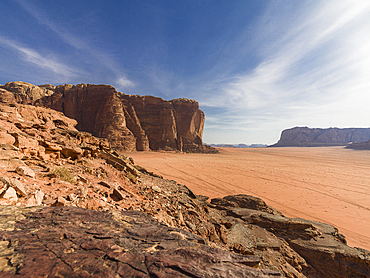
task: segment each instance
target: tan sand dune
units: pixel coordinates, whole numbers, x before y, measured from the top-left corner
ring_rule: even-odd
[[[136,163],[160,175],[186,185],[197,194],[209,196],[213,198],[233,194],[248,194],[262,198],[270,205],[278,209],[287,216],[304,218],[332,224],[338,228],[340,233],[345,235],[349,245],[359,247],[370,250],[370,151],[357,151],[346,149],[342,147],[324,147],[320,148],[276,148],[240,149],[220,148],[220,154],[215,155],[195,154],[184,154],[153,152],[139,152],[129,153],[134,159]]]

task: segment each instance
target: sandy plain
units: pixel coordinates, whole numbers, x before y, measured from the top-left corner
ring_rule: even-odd
[[[340,233],[345,235],[349,246],[358,247],[370,250],[370,151],[358,151],[336,147],[306,148],[286,148],[268,148],[246,149],[220,148],[220,154],[188,154],[157,152],[139,152],[127,153],[140,165],[151,171],[161,175],[165,178],[174,180],[189,187],[196,194],[208,196],[212,198],[235,194],[247,194],[262,198],[269,205],[281,211],[287,217],[298,217],[328,223],[338,228]]]

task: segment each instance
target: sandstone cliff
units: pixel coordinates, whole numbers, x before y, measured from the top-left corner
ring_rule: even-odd
[[[329,146],[344,146],[351,142],[362,142],[366,141],[370,139],[370,128],[329,128],[325,129],[321,128],[296,127],[284,130],[281,135],[280,140],[275,144],[271,147],[297,146],[302,147]]]
[[[106,140],[96,138],[86,132],[79,132],[73,127],[78,123],[51,109],[18,104],[9,92],[0,91],[0,277],[270,277],[367,277],[370,272],[370,251],[347,246],[343,235],[333,226],[313,221],[286,217],[259,198],[246,195],[238,195],[212,199],[209,203],[206,196],[197,196],[185,186],[171,180],[167,180],[134,164],[133,160],[114,151]]]
[[[149,140],[150,148],[154,150],[163,149],[175,149],[187,151],[192,149],[192,144],[202,146],[202,137],[205,118],[204,113],[199,109],[199,105],[196,101],[187,99],[178,99],[167,101],[157,97],[120,94],[121,99],[125,100],[133,106],[137,116]]]
[[[148,96],[128,95],[117,92],[114,87],[106,85],[79,84],[73,86],[68,84],[55,87],[51,85],[43,85],[37,86],[23,82],[10,82],[1,88],[13,93],[16,102],[47,107],[62,112],[67,116],[78,121],[76,128],[82,131],[87,131],[98,137],[107,138],[114,148],[124,150],[176,150],[190,152],[218,152],[213,148],[203,145],[202,140],[203,129],[205,117],[203,112],[199,109],[199,105],[196,101],[187,99],[178,99],[167,101],[157,97]]]

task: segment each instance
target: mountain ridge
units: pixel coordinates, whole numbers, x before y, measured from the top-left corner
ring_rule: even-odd
[[[308,147],[331,146],[345,146],[351,142],[364,142],[370,140],[370,128],[320,128],[298,127],[294,127],[292,128],[283,130],[280,138],[278,142],[269,147],[286,147],[290,146],[299,147]]]

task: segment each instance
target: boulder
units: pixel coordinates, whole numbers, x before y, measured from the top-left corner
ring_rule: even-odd
[[[33,170],[26,166],[18,166],[15,170],[15,172],[22,176],[28,176],[32,178],[35,178],[35,174]]]
[[[18,198],[17,199],[17,194],[14,188],[10,187],[8,187],[8,188],[5,192],[0,198],[0,205],[13,205],[17,202]]]
[[[0,177],[0,196],[7,190],[10,185],[10,182],[8,178],[6,178]]]
[[[235,225],[230,229],[230,230],[227,237],[228,239],[228,243],[232,248],[240,253],[249,254],[253,254],[255,249],[257,248],[256,236],[254,234],[249,228],[244,225],[240,223],[239,223]]]
[[[345,245],[339,245],[335,239],[329,235],[325,234],[315,239],[305,240],[301,238],[294,239],[290,241],[290,245],[305,259],[307,263],[314,265],[319,277],[347,278],[348,277],[369,277],[370,273],[370,252],[363,250],[349,247]]]
[[[21,197],[23,197],[27,196],[27,192],[23,184],[19,180],[15,179],[11,179],[10,182],[12,187],[16,190],[17,194]]]
[[[282,213],[275,209],[267,205],[262,199],[253,196],[242,194],[238,194],[240,195],[234,195],[226,196],[222,198],[216,198],[212,199],[210,203],[215,206],[222,209],[243,208],[251,209],[269,213],[269,214],[282,215]]]
[[[44,197],[44,193],[40,190],[38,190],[38,191],[31,195],[28,200],[27,200],[25,204],[27,207],[30,206],[40,206],[42,203]]]
[[[61,153],[62,153],[65,158],[72,158],[70,159],[75,160],[82,156],[83,152],[84,151],[80,148],[78,147],[68,146],[66,147],[62,147]]]
[[[7,133],[7,132],[0,130],[0,144],[5,144],[12,145],[14,144],[16,140],[15,140],[14,136],[11,136],[13,135]]]
[[[23,152],[26,153],[32,153],[32,151],[35,151],[37,154],[37,151],[42,150],[42,147],[40,146],[38,141],[34,139],[29,136],[26,136],[22,134],[18,133],[14,133],[10,134],[15,138],[15,143],[13,144]]]
[[[115,188],[114,187],[113,192],[111,195],[111,198],[114,200],[119,201],[123,200],[126,197],[119,189]]]
[[[57,207],[62,206],[66,206],[68,205],[68,201],[64,198],[60,196],[59,196],[53,204],[53,206]]]

